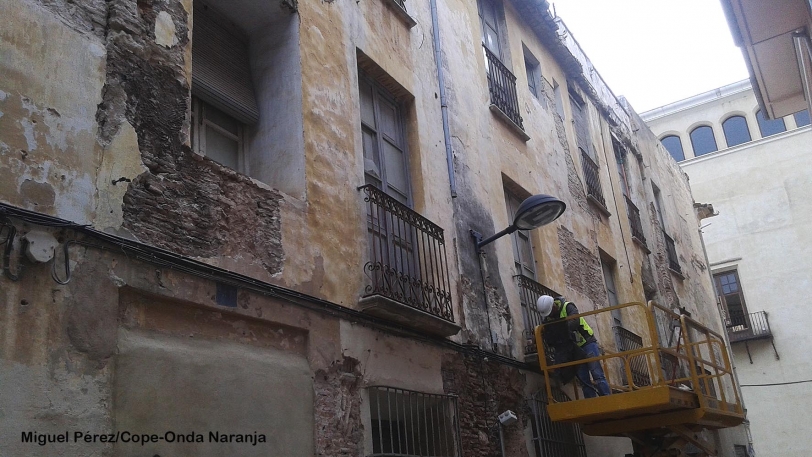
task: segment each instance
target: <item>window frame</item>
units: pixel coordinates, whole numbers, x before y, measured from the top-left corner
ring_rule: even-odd
[[[245,155],[245,136],[247,126],[232,116],[198,97],[192,94],[191,128],[190,137],[193,151],[198,154],[209,158],[225,167],[233,169],[240,173],[247,174],[247,167]],[[208,129],[212,129],[219,134],[237,142],[237,167],[235,168],[214,159],[207,150],[206,139]],[[213,121],[207,118],[206,114],[207,108],[213,108],[237,124],[237,135],[230,132]]]
[[[367,75],[359,68],[359,114],[362,139],[362,156],[364,160],[364,175],[366,184],[373,184],[387,194],[410,208],[413,207],[412,185],[409,167],[409,154],[403,105],[382,84]],[[401,152],[403,159],[403,177],[405,181],[405,189],[399,189],[390,183],[389,174],[383,143],[384,141]],[[375,139],[373,152],[377,157],[380,176],[376,177],[370,173],[366,165],[367,155],[363,137],[364,133],[372,133]],[[381,103],[389,104],[394,108],[395,116],[394,116],[397,138],[395,138],[383,131],[380,111]],[[371,125],[363,119],[364,99],[361,93],[361,84],[369,85],[372,95],[372,109],[375,125]],[[398,197],[404,197],[404,201]]]
[[[456,395],[434,394],[387,386],[377,385],[364,389],[369,416],[369,433],[367,443],[371,449],[365,449],[364,455],[370,457],[397,455],[405,457],[423,457],[427,456],[448,457],[462,457],[459,430],[459,409]],[[445,430],[440,430],[439,437],[445,435],[445,439],[435,439],[436,428],[434,422],[435,417]],[[419,441],[428,438],[421,436],[424,431],[428,434],[428,424],[432,424],[431,437],[432,443]],[[386,443],[383,426],[384,421],[388,423],[390,443]],[[420,410],[416,416],[413,409],[420,409],[421,399],[422,403],[424,422],[420,422]],[[381,415],[391,416],[394,411],[398,421],[384,420]],[[426,415],[426,400],[433,402],[428,413],[431,417]],[[385,394],[386,404],[383,412],[381,398]],[[406,405],[408,401],[409,417],[406,417]],[[438,442],[442,451],[447,452],[437,453]],[[393,429],[392,423],[404,425],[396,425],[396,430]],[[397,431],[397,443],[393,434]],[[398,451],[407,451],[395,453],[395,443]],[[391,397],[395,397],[394,406]],[[426,445],[424,454],[423,444]],[[418,426],[414,424],[416,418]]]
[[[662,145],[666,150],[672,157],[676,162],[680,162],[685,160],[685,152],[683,144],[679,135],[675,134],[668,134],[659,139],[659,140]],[[682,158],[677,158],[672,150],[668,146],[665,140],[670,138],[674,138],[677,140],[679,148],[679,154]]]
[[[524,276],[531,279],[536,280],[537,276],[535,256],[534,248],[531,235],[529,231],[516,230],[511,235],[512,246],[514,255],[514,266],[516,269],[516,274]],[[513,221],[516,211],[523,200],[516,193],[505,187],[504,190],[508,220]],[[530,259],[524,259],[522,244],[526,244],[527,250],[530,254]]]
[[[795,113],[793,113],[793,118],[796,124],[796,128],[801,128],[810,125],[810,114],[808,108]],[[799,123],[799,114],[802,121],[806,121],[803,123]]]
[[[503,8],[499,0],[477,0],[478,10],[480,19],[482,44],[492,53],[497,56],[499,60],[505,63],[505,55],[503,51],[503,39],[502,22]],[[495,36],[495,41],[496,49],[493,50],[486,39],[486,28],[491,30]],[[494,23],[490,25],[486,13],[486,8],[492,15]]]
[[[735,114],[726,118],[722,123],[722,128],[724,135],[726,144],[728,148],[737,146],[752,141],[752,136],[750,132],[746,117],[740,114]],[[730,132],[728,126],[733,124],[728,123],[735,121],[742,120],[744,127],[744,131],[739,133],[746,133],[746,140],[735,143],[731,143],[731,133],[735,134],[737,132]]]
[[[765,138],[783,133],[787,131],[786,124],[783,118],[771,119],[767,119],[762,109],[756,110],[756,118],[759,128],[759,132],[762,138]],[[780,122],[781,126],[781,130],[777,130],[773,133],[769,133],[765,135],[765,127],[772,130],[772,126],[776,126]]]
[[[747,308],[746,301],[737,267],[714,272],[712,274],[715,290],[717,295],[717,299],[722,306],[726,314],[727,325],[730,331],[738,331],[752,328],[749,312]],[[736,290],[740,303],[740,312],[742,313],[741,324],[734,325],[727,297],[734,294],[724,292],[724,286],[729,284],[722,284],[722,276],[733,276],[736,286]]]
[[[586,448],[582,432],[579,425],[574,423],[558,423],[552,422],[547,411],[547,405],[549,401],[547,397],[546,389],[542,389],[525,400],[529,410],[528,419],[531,430],[529,437],[530,441],[530,453],[536,457],[587,457]],[[566,395],[557,388],[553,387],[553,394],[559,402],[567,400]]]
[[[712,126],[706,124],[702,124],[695,127],[689,132],[689,136],[694,154],[695,157],[698,157],[715,152],[719,150],[717,141]],[[713,142],[713,149],[702,152],[698,152],[697,147],[697,141],[695,138],[695,134],[700,131],[705,131],[706,128],[710,133],[710,138]]]
[[[527,80],[528,82],[528,90],[537,100],[541,100],[542,94],[542,78],[540,62],[535,57],[523,43],[523,55]]]

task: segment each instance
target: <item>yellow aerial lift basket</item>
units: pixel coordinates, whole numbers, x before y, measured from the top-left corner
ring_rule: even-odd
[[[675,434],[699,446],[704,443],[696,442],[695,434],[703,429],[717,429],[736,426],[744,421],[744,413],[723,337],[690,317],[676,313],[653,302],[646,304],[634,302],[570,316],[566,320],[584,317],[589,321],[612,323],[615,345],[607,344],[608,335],[597,335],[603,338],[604,353],[597,357],[557,364],[548,354],[555,351],[545,351],[544,331],[548,324],[536,327],[535,334],[540,367],[544,375],[548,398],[553,399],[547,407],[551,420],[580,424],[584,433],[595,436],[625,436],[640,440],[652,435]],[[557,370],[593,361],[601,363],[613,394],[595,398],[583,398],[575,380],[564,386],[557,378]],[[567,396],[553,395],[553,388],[561,388]]]

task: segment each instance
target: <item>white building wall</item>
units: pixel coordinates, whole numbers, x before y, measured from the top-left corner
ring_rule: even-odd
[[[812,132],[809,126],[797,128],[792,115],[784,119],[788,132],[761,139],[755,116],[757,105],[751,89],[691,104],[691,98],[642,114],[658,138],[675,131],[681,134],[686,151],[686,160],[679,163],[688,175],[695,201],[712,204],[719,215],[703,221],[703,232],[712,273],[737,269],[748,313],[766,311],[774,338],[775,350],[768,339],[733,344],[733,352],[757,455],[805,456],[812,447],[812,436],[805,432],[809,427],[808,411],[812,408],[812,362],[803,343],[808,334],[807,328],[812,322],[805,304],[812,293],[812,207],[807,200],[812,192],[812,167],[810,163]],[[688,129],[702,121],[711,121],[721,133],[721,121],[735,112],[745,112],[753,141],[731,148],[720,149],[727,144],[717,136],[720,151],[691,159]]]

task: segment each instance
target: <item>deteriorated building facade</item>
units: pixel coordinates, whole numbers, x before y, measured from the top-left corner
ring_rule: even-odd
[[[0,285],[0,442],[4,455],[220,455],[361,456],[381,454],[472,456],[512,455],[623,455],[632,451],[629,439],[581,437],[577,427],[549,424],[531,329],[540,321],[533,304],[540,293],[558,291],[586,312],[625,302],[655,300],[722,331],[686,178],[629,106],[615,98],[544,0],[404,1],[106,0],[0,0],[0,232],[3,272]],[[500,239],[478,251],[470,230],[489,236],[510,224],[519,201],[540,192],[564,200],[568,210],[553,224]],[[619,334],[637,336],[641,322],[620,314],[590,320],[605,351],[620,351]],[[147,434],[146,442],[84,442],[73,432]],[[40,446],[20,438],[33,431],[54,439],[69,430],[69,440]],[[732,455],[734,445],[724,434],[708,433],[720,455]],[[510,408],[519,421],[504,428],[501,444],[497,416]],[[227,437],[211,442],[210,431]]]

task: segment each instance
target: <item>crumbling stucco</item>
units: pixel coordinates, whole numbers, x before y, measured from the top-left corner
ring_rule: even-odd
[[[315,440],[316,446],[315,456],[330,457],[336,456],[359,457],[363,455],[363,428],[361,420],[361,397],[359,392],[361,380],[360,364],[358,360],[345,356],[341,361],[334,361],[329,368],[317,370],[314,376],[316,432]]]

